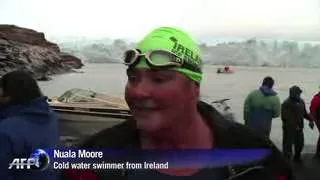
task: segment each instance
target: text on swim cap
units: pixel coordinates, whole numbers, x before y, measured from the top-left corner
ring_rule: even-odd
[[[192,64],[199,66],[200,66],[200,62],[201,63],[199,55],[195,53],[186,47],[179,43],[178,42],[175,37],[171,37],[170,40],[172,40],[174,42],[174,46],[171,51],[171,52],[175,54],[183,59],[185,63]]]

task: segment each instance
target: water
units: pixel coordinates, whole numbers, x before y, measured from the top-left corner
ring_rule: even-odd
[[[223,98],[231,98],[230,104],[239,122],[243,122],[242,118],[243,116],[242,110],[244,99],[251,90],[258,88],[263,78],[269,75],[275,79],[275,89],[278,93],[282,102],[287,97],[290,86],[295,85],[299,85],[303,90],[303,98],[305,99],[308,109],[311,98],[318,90],[320,83],[318,76],[320,73],[320,69],[293,69],[277,68],[255,67],[234,67],[235,73],[233,74],[216,74],[217,66],[211,66],[207,65],[204,69],[204,79],[200,89],[204,100],[209,102],[212,100]],[[60,95],[67,90],[75,87],[87,89],[122,97],[124,93],[124,88],[126,81],[125,67],[121,64],[87,64],[82,70],[86,73],[75,73],[55,76],[52,81],[44,82],[40,82],[43,92],[50,97]],[[273,121],[271,136],[272,141],[279,143],[282,139],[281,120],[278,118]],[[315,127],[313,131],[308,128],[307,121],[305,121],[305,143],[311,145],[316,143],[318,133]]]

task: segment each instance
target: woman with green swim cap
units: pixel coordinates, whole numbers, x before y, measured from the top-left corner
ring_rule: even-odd
[[[135,120],[136,127],[140,132],[141,149],[185,148],[210,149],[215,146],[213,133],[203,116],[199,111],[198,103],[200,94],[200,85],[202,78],[202,64],[200,56],[200,50],[198,46],[189,35],[178,29],[167,27],[163,27],[155,30],[150,33],[137,45],[136,49],[128,50],[125,54],[124,62],[128,67],[127,72],[128,80],[125,91],[125,97]],[[174,175],[192,176],[197,174],[202,177],[206,173],[197,168],[193,169],[181,170],[165,170],[159,171],[165,174]]]
[[[199,99],[200,90],[199,85],[202,78],[200,51],[198,47],[188,35],[180,30],[172,28],[165,27],[156,29],[146,36],[137,46],[135,50],[130,50],[125,53],[124,63],[128,66],[127,73],[128,79],[125,91],[125,98],[130,108],[136,124],[136,128],[141,132],[141,149],[147,149],[180,148],[194,148],[209,149],[213,148],[211,131],[201,116],[197,109],[197,103]],[[171,174],[192,175],[200,169],[189,170],[176,172],[173,170],[164,170],[164,173]]]
[[[128,50],[124,55],[124,64],[128,65],[127,72],[128,79],[125,89],[125,98],[131,110],[132,116],[129,120],[113,128],[104,130],[92,136],[79,147],[84,148],[102,147],[109,148],[135,148],[144,150],[185,149],[207,149],[235,147],[240,148],[270,148],[272,158],[264,159],[256,162],[257,167],[249,166],[245,168],[241,168],[236,165],[232,166],[230,161],[217,161],[213,163],[222,168],[213,168],[205,166],[201,166],[186,168],[171,168],[169,163],[169,169],[147,170],[128,170],[96,172],[68,173],[73,175],[74,179],[87,178],[99,180],[111,178],[122,178],[131,180],[150,179],[174,179],[184,176],[194,179],[209,180],[238,179],[258,179],[279,180],[280,176],[290,180],[291,172],[290,168],[282,158],[280,152],[274,147],[270,141],[260,138],[246,130],[244,126],[232,123],[223,117],[207,103],[199,101],[201,79],[202,81],[202,65],[199,48],[189,35],[179,29],[168,27],[162,27],[154,30],[138,43],[135,49]],[[247,163],[253,161],[249,159]]]
[[[138,44],[136,49],[130,50],[125,53],[125,57],[124,62],[131,67],[140,68],[147,68],[147,69],[156,67],[176,71],[181,73],[190,79],[199,83],[201,82],[202,78],[202,63],[200,57],[200,50],[197,44],[193,41],[189,35],[185,33],[180,30],[173,28],[166,27],[164,28],[159,28],[153,31],[149,34]],[[147,56],[142,56],[145,54]]]

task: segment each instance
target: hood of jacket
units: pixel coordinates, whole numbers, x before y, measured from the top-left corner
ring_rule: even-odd
[[[273,89],[266,86],[262,86],[258,89],[265,95],[263,96],[274,96],[278,94],[273,90]]]
[[[15,116],[19,116],[25,119],[29,119],[36,123],[42,124],[45,123],[45,124],[49,122],[48,119],[54,115],[55,115],[51,109],[50,106],[47,101],[47,97],[42,96],[32,100],[31,101],[19,104],[11,105],[5,107],[1,107],[0,110],[0,121],[1,121],[9,117]]]

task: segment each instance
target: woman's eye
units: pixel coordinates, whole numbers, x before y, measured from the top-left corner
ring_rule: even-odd
[[[128,81],[133,82],[137,80],[137,76],[133,75],[128,75]]]
[[[168,78],[160,77],[153,77],[152,80],[157,83],[162,83],[168,80],[166,79]]]

